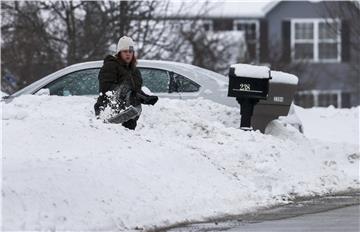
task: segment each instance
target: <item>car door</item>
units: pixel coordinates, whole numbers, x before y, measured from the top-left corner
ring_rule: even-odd
[[[174,82],[173,86],[175,86],[175,91],[179,93],[181,99],[191,99],[196,98],[200,96],[200,84],[199,84],[192,80],[184,76],[174,72],[171,72],[170,75]]]
[[[46,85],[41,88],[44,89],[50,89],[50,95],[66,96],[79,95],[98,95],[99,84],[98,81],[99,68],[94,68],[90,69],[85,69],[73,72],[60,77]],[[139,69],[142,75],[143,81],[143,86],[147,87],[151,92],[161,97],[173,98],[178,99],[180,98],[179,92],[175,91],[173,86],[174,84],[174,80],[170,78],[170,73],[166,70],[154,68],[145,68],[141,67]]]
[[[169,72],[166,70],[156,68],[140,67],[139,69],[142,75],[143,82],[143,86],[147,87],[152,93],[160,97],[163,97],[175,99],[179,99],[180,97],[179,93],[174,89],[174,81],[171,77]]]

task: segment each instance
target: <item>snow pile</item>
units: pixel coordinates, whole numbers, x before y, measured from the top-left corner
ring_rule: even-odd
[[[8,96],[8,94],[4,92],[0,91],[0,97]]]
[[[3,213],[3,229],[8,230],[122,230],[149,229],[172,224],[252,211],[262,207],[285,202],[298,195],[313,195],[359,188],[358,172],[360,155],[356,144],[312,141],[289,126],[285,126],[279,121],[274,121],[269,127],[270,134],[266,135],[256,132],[245,132],[238,129],[239,123],[238,109],[217,104],[207,100],[190,100],[186,101],[162,99],[153,107],[145,105],[136,130],[131,132],[119,125],[105,124],[93,117],[94,99],[85,97],[23,96],[3,106],[3,189],[2,193]],[[345,128],[352,128],[356,123],[354,111],[349,110]],[[321,120],[314,112],[314,124]],[[302,110],[303,117],[307,117],[307,110]]]
[[[341,142],[355,144],[359,145],[360,141],[359,136],[359,129],[360,131],[359,122],[359,113],[360,107],[356,107],[349,109],[337,109],[332,106],[326,108],[318,108],[304,109],[300,107],[296,107],[295,110],[296,113],[302,122],[304,129],[304,133],[308,138],[315,139],[319,139],[328,141],[333,142]]]

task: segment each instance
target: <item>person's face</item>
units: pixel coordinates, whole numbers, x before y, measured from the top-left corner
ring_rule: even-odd
[[[120,53],[122,60],[126,62],[128,64],[130,63],[133,57],[134,53],[133,51],[129,50],[122,50]]]

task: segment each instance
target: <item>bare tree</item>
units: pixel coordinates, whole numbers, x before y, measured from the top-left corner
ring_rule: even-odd
[[[204,30],[201,19],[205,15],[207,10],[206,3],[198,3],[201,11],[187,20],[169,17],[169,1],[149,0],[151,1],[70,1],[8,2],[2,3],[2,21],[1,25],[3,34],[2,47],[2,70],[13,74],[23,83],[18,86],[18,89],[57,69],[71,64],[88,60],[98,60],[103,58],[106,54],[113,53],[111,46],[116,44],[119,37],[126,35],[131,36],[138,43],[138,54],[139,58],[172,60],[190,63],[221,72],[226,73],[230,63],[238,61],[239,44],[222,33],[214,33]],[[182,5],[178,11],[184,12],[186,17],[187,9]]]
[[[47,21],[51,22],[47,28],[47,30],[51,40],[53,41],[53,45],[63,58],[66,65],[68,65],[86,60],[90,60],[103,54],[106,49],[106,31],[107,20],[106,15],[101,7],[101,3],[97,2],[90,2],[56,1],[47,1],[45,2],[40,2],[42,12]]]
[[[159,50],[158,47],[163,45],[165,29],[164,22],[160,20],[155,20],[155,12],[161,10],[166,11],[167,2],[153,1],[46,1],[2,2],[2,20],[1,24],[2,36],[2,77],[7,73],[11,73],[19,83],[15,88],[20,88],[57,69],[71,64],[88,60],[98,60],[104,58],[106,54],[114,52],[110,50],[111,45],[116,44],[120,36],[126,35],[134,37],[139,43],[139,56],[155,57]]]
[[[191,63],[195,65],[225,74],[228,72],[230,64],[242,61],[245,56],[246,49],[243,32],[235,32],[221,31],[217,32],[206,29],[204,23],[207,16],[212,6],[205,2],[190,4],[181,4],[172,15],[163,19],[167,28],[171,28],[165,32],[165,41],[159,46],[159,50],[163,54],[158,57],[186,63]],[[190,8],[197,8],[196,12]]]
[[[1,14],[2,18],[1,33],[2,31],[1,52],[1,66],[2,84],[6,89],[7,80],[3,78],[7,75],[12,75],[17,83],[13,88],[9,89],[10,92],[27,85],[41,77],[62,66],[61,58],[52,47],[46,30],[47,22],[43,20],[38,6],[38,2],[25,2],[21,4],[18,2],[1,2],[2,11]]]
[[[210,31],[206,31],[202,22],[202,20],[190,21],[187,26],[183,26],[180,30],[180,34],[184,41],[183,43],[189,45],[187,49],[190,50],[192,58],[192,64],[215,71],[220,73],[227,74],[231,64],[240,62],[241,60],[245,58],[246,48],[244,34],[238,31],[228,32],[223,31],[219,32]]]

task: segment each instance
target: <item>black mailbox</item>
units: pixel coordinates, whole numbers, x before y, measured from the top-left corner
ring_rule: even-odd
[[[259,66],[244,64],[235,64],[230,67],[229,74],[229,80],[228,97],[235,97],[240,105],[241,109],[241,123],[240,128],[246,130],[251,130],[251,117],[253,113],[254,107],[260,99],[266,99],[269,91],[269,80],[271,79],[270,72],[270,68],[263,66]]]

